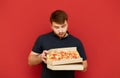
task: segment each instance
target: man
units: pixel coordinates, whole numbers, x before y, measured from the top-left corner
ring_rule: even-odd
[[[35,43],[33,48],[29,55],[28,60],[29,65],[37,65],[41,63],[42,65],[42,71],[41,78],[74,78],[74,71],[53,71],[48,69],[46,65],[47,64],[46,60],[46,56],[48,52],[47,50],[55,48],[73,47],[77,47],[77,49],[83,59],[84,70],[82,71],[86,71],[87,67],[87,61],[83,46],[80,40],[70,34],[67,29],[68,29],[68,17],[66,13],[64,11],[60,10],[57,10],[53,12],[50,17],[50,21],[52,30],[52,32],[39,36]]]

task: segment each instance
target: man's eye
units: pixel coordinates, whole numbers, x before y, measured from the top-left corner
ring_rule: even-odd
[[[63,28],[67,25],[63,25],[62,28]]]

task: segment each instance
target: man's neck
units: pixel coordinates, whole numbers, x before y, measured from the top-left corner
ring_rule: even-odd
[[[64,37],[59,37],[60,39],[65,38],[69,35],[68,34],[66,31],[66,35],[65,33]]]

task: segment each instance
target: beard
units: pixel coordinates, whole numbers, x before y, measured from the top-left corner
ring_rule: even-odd
[[[65,38],[67,33],[68,32],[62,32],[57,34],[59,38]]]

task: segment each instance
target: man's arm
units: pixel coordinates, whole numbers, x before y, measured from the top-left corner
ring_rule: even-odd
[[[41,54],[31,51],[28,57],[28,63],[30,66],[37,65],[43,62],[46,63],[46,59],[47,51],[46,50],[41,53]]]

